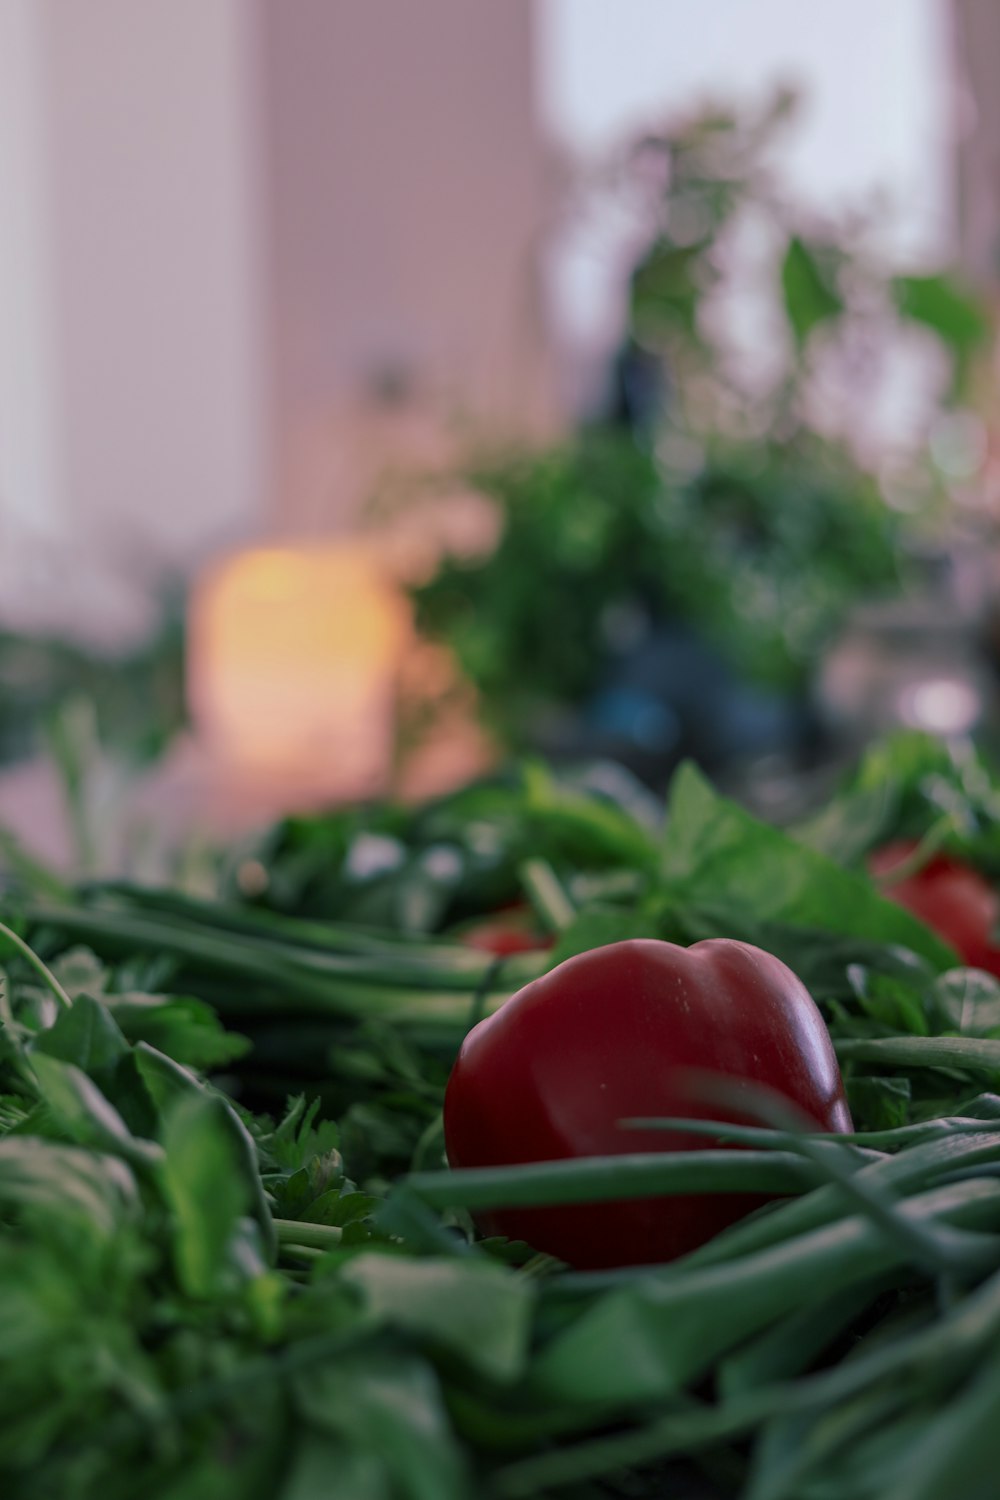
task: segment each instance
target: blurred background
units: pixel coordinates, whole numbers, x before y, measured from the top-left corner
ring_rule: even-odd
[[[1000,462],[995,309],[1000,278],[1000,10],[988,0],[841,0],[804,7],[795,0],[493,0],[365,0],[144,0],[0,0],[0,826],[55,860],[88,828],[107,840],[92,863],[169,838],[228,836],[291,807],[442,791],[516,754],[621,765],[655,792],[686,755],[751,806],[781,820],[809,807],[868,738],[897,724],[994,744],[1000,729]]]

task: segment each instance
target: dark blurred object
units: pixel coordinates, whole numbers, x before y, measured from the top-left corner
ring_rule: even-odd
[[[651,784],[663,783],[667,769],[683,758],[691,757],[710,770],[783,750],[804,756],[814,739],[815,727],[810,702],[804,695],[777,690],[741,677],[724,655],[690,627],[679,621],[656,626],[642,645],[617,663],[607,682],[585,705],[576,734],[577,742],[592,733],[596,740],[589,752],[613,755]],[[553,755],[575,747],[546,746]]]
[[[632,433],[641,444],[652,442],[666,405],[667,387],[666,373],[662,361],[629,335],[614,359],[611,397],[607,414],[609,425]]]

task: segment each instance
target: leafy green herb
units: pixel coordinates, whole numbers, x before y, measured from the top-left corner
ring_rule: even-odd
[[[452,1051],[484,999],[493,1004],[537,963],[499,970],[444,940],[353,922],[269,911],[121,887],[9,912],[0,1023],[0,1471],[4,1495],[66,1494],[76,1500],[247,1500],[310,1500],[331,1490],[369,1500],[662,1494],[696,1465],[726,1500],[952,1497],[956,1482],[972,1497],[996,1462],[996,1339],[1000,1324],[1000,1097],[978,1091],[1000,1073],[997,983],[965,969],[915,920],[880,900],[860,869],[856,838],[800,838],[764,827],[687,770],[675,780],[663,837],[533,783],[537,820],[553,824],[534,852],[579,912],[547,964],[580,943],[641,933],[689,940],[725,932],[773,946],[814,986],[844,1063],[859,1134],[847,1140],[805,1138],[783,1120],[731,1128],[708,1122],[658,1121],[723,1138],[717,1149],[456,1173],[442,1167],[439,1110]],[[582,1274],[474,1233],[467,1209],[503,1202],[616,1201],[683,1185],[685,1193],[766,1187],[788,1195],[672,1265]],[[892,817],[930,815],[943,804],[924,774],[926,746],[900,750]],[[991,845],[990,801],[976,772],[933,770],[975,814],[962,836]],[[507,818],[515,804],[490,796],[438,811],[482,850],[492,816]],[[533,851],[520,832],[502,844],[520,862]],[[216,1016],[216,1004],[246,1038],[233,1040]],[[864,768],[845,799],[871,791]]]

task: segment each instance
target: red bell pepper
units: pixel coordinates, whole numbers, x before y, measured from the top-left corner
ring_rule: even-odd
[[[777,1092],[821,1131],[851,1131],[851,1121],[832,1044],[819,1010],[798,978],[780,960],[746,943],[717,939],[685,948],[657,940],[637,939],[604,946],[571,958],[526,986],[468,1034],[452,1071],[444,1105],[445,1143],[452,1167],[480,1167],[640,1152],[695,1151],[720,1142],[701,1136],[621,1127],[626,1117],[687,1117],[748,1123],[737,1098],[746,1081]],[[705,1195],[494,1211],[480,1220],[484,1231],[521,1239],[580,1268],[667,1261],[694,1249],[765,1200],[756,1195]],[[704,1097],[705,1073],[732,1089],[729,1103]]]
[[[967,965],[1000,976],[1000,944],[994,941],[1000,922],[1000,896],[980,872],[961,860],[946,854],[935,854],[911,873],[892,880],[893,872],[911,860],[919,845],[914,840],[895,840],[876,850],[869,860],[869,870],[880,883],[882,895],[902,906],[921,919],[951,945]]]

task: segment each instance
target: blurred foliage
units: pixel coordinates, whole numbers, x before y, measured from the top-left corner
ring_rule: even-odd
[[[542,762],[512,763],[484,778],[415,807],[384,801],[283,818],[264,834],[231,851],[220,876],[220,896],[289,915],[328,920],[333,912],[338,920],[425,934],[525,899],[527,863],[542,861],[579,894],[592,875],[617,871],[624,891],[630,889],[635,872],[655,866],[662,805],[620,767],[596,764],[557,776]]]
[[[751,467],[739,447],[720,441],[706,463],[684,483],[665,483],[659,463],[627,434],[591,432],[556,450],[512,457],[475,474],[476,483],[502,506],[506,522],[498,546],[488,559],[448,558],[433,578],[416,590],[419,624],[433,635],[446,638],[500,726],[514,732],[541,698],[580,700],[593,689],[617,651],[651,620],[677,614],[694,623],[749,675],[782,687],[796,686],[848,603],[861,591],[877,589],[895,579],[895,520],[870,480],[847,471],[840,451],[804,432],[791,444],[761,443]]]
[[[503,519],[499,543],[489,556],[443,556],[433,577],[413,587],[418,625],[449,646],[477,690],[490,723],[516,745],[541,703],[580,704],[606,680],[617,655],[662,621],[691,624],[745,677],[794,694],[803,688],[819,653],[855,600],[900,587],[906,531],[942,509],[943,484],[922,452],[896,455],[894,507],[858,454],[843,411],[839,430],[828,395],[832,370],[840,382],[840,404],[863,414],[875,404],[880,360],[871,356],[916,324],[936,338],[951,370],[949,390],[937,399],[958,401],[990,325],[973,297],[945,276],[893,277],[870,249],[862,228],[810,224],[781,196],[772,179],[768,152],[792,102],[784,95],[757,117],[710,114],[634,146],[611,189],[641,207],[649,246],[631,276],[630,326],[619,360],[619,421],[601,420],[550,451],[502,453],[470,465],[472,483],[496,503]],[[725,308],[740,237],[750,231],[766,248],[772,337],[757,363],[734,348]]]
[[[990,330],[989,322],[978,299],[950,278],[942,275],[902,276],[893,279],[892,288],[897,308],[901,316],[923,325],[939,337],[950,352],[953,372],[952,392],[956,399],[964,397],[969,381],[974,357],[984,349]]]
[[[918,326],[937,338],[951,373],[946,399],[963,400],[974,356],[987,347],[992,322],[982,301],[951,274],[896,275],[879,248],[879,225],[870,214],[825,221],[788,199],[773,170],[772,149],[795,111],[795,95],[782,93],[758,115],[710,112],[660,136],[647,136],[631,150],[619,174],[651,228],[648,246],[631,279],[631,341],[662,356],[672,391],[667,420],[698,428],[723,426],[751,442],[756,434],[807,426],[831,433],[830,416],[810,411],[822,365],[845,369],[856,400],[863,405],[876,397],[883,361],[872,357],[873,342],[884,350],[908,327]],[[732,355],[731,306],[721,311],[719,298],[738,293],[747,255],[743,237],[763,246],[770,284],[769,328],[780,368],[769,380]],[[850,432],[837,433],[849,448]]]
[[[99,737],[136,764],[154,762],[187,718],[184,699],[184,612],[179,602],[166,605],[158,628],[147,639],[124,654],[103,653],[76,642],[56,637],[29,637],[0,629],[0,763],[30,755],[51,738],[51,732],[66,704],[83,701],[92,707]]]

